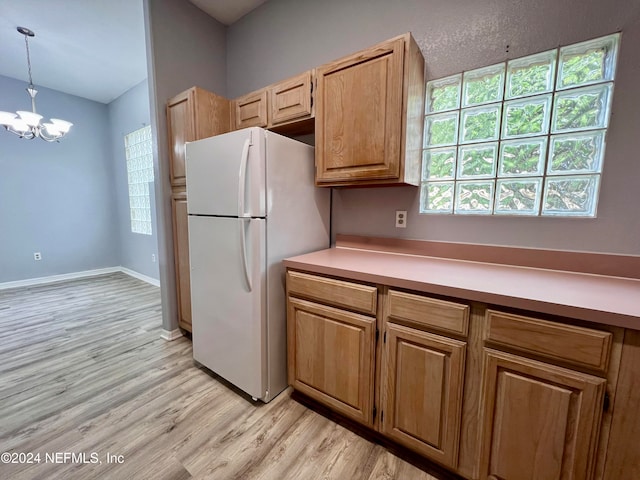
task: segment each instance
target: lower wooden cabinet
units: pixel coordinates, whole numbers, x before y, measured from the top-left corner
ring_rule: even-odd
[[[482,401],[481,459],[480,480],[555,480],[592,478],[606,380],[590,375],[490,349],[485,349],[484,374],[484,385]]]
[[[376,322],[374,318],[303,300],[293,298],[288,301],[288,366],[289,383],[299,391],[333,408],[337,411],[364,424],[373,425],[374,350]]]
[[[385,434],[402,444],[449,467],[456,467],[459,440],[466,344],[460,341],[421,331],[416,329],[390,323],[386,327],[386,338],[382,362],[383,368],[382,412],[381,431]]]
[[[172,194],[171,200],[173,224],[174,257],[175,265],[176,283],[178,306],[178,318],[180,327],[190,332],[192,331],[191,301],[190,290],[190,272],[189,253],[188,230],[187,199],[185,192]]]
[[[606,410],[608,393],[614,406],[624,333],[622,329],[556,318],[528,316],[523,312],[504,312],[484,304],[444,298],[378,285],[290,270],[287,274],[289,382],[295,389],[378,432],[387,438],[471,480],[608,480],[605,463],[614,410]]]

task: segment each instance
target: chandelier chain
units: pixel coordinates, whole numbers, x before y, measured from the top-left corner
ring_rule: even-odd
[[[32,70],[30,58],[30,53],[28,41],[28,36],[26,35],[23,37],[25,38],[25,42],[27,55],[28,71],[29,79],[29,86],[33,88],[32,75]]]

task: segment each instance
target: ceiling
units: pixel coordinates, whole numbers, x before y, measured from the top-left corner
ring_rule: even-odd
[[[59,0],[53,1],[31,0],[0,0],[0,75],[28,81],[26,52],[24,37],[15,30],[19,25],[35,31],[36,36],[29,39],[33,81],[36,86],[45,87],[103,103],[110,102],[147,77],[143,8],[141,0]],[[267,0],[189,0],[225,25],[229,25]]]
[[[188,0],[192,3],[225,25],[231,25],[242,17],[262,4],[267,0]]]

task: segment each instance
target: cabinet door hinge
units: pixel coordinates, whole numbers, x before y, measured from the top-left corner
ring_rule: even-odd
[[[373,421],[375,421],[377,412],[377,409],[375,405],[373,408]]]
[[[605,392],[604,396],[603,405],[603,411],[606,412],[609,410],[610,406],[610,396],[608,392]]]

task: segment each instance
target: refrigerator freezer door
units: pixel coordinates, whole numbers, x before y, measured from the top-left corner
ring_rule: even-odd
[[[186,150],[186,182],[188,203],[187,208],[189,214],[201,215],[262,217],[266,215],[265,203],[266,199],[265,188],[265,139],[264,130],[257,128],[249,128],[187,143]]]
[[[266,239],[266,220],[218,217],[188,216],[190,251],[193,336],[193,351],[194,359],[255,398],[265,398],[267,385],[265,251]],[[243,234],[245,238],[244,249],[242,239]]]

